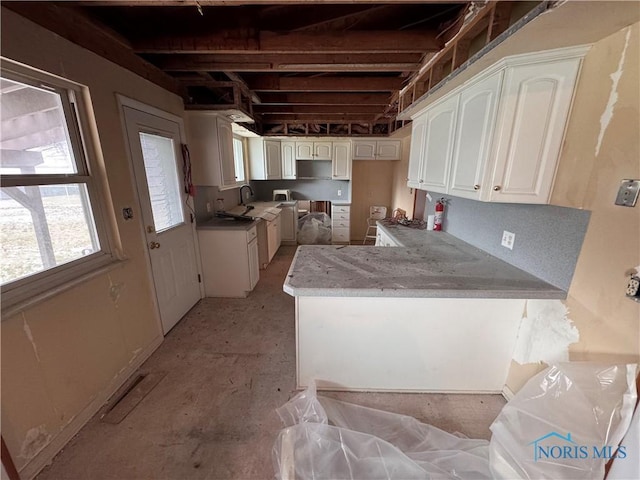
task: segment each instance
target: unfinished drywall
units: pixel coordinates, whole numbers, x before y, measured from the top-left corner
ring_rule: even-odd
[[[639,145],[640,117],[639,61],[640,55],[640,23],[635,24],[595,43],[585,58],[553,190],[551,203],[557,205],[591,210],[591,216],[566,303],[581,339],[569,348],[570,359],[611,362],[640,362],[640,305],[625,297],[625,288],[628,278],[627,273],[640,263],[640,204],[634,208],[615,206],[613,201],[622,178],[640,178],[640,149]],[[516,392],[541,366],[531,365],[523,366],[513,363],[507,382],[509,388]]]
[[[402,155],[401,160],[394,163],[392,194],[392,209],[400,208],[405,210],[408,218],[413,218],[414,212],[414,201],[415,189],[407,187],[407,175],[409,163],[411,131],[410,125],[395,133],[398,135],[403,135],[402,140]]]
[[[363,160],[359,160],[352,163],[352,199],[350,213],[350,227],[351,241],[357,244],[362,243],[367,227],[366,221],[369,216],[369,206],[386,206],[388,216],[394,207],[392,207],[392,180],[395,165],[397,161]]]
[[[111,218],[117,226],[117,240],[127,260],[107,273],[95,277],[9,318],[2,318],[2,435],[22,477],[28,480],[73,435],[137,364],[162,341],[162,332],[147,271],[146,248],[131,168],[128,162],[116,97],[119,93],[180,116],[183,110],[180,98],[94,54],[77,46],[2,7],[2,55],[6,57],[88,86],[111,198],[114,203]],[[125,221],[120,213],[123,207],[133,207],[134,221]]]

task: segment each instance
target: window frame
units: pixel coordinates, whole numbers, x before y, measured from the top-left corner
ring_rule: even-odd
[[[238,140],[242,146],[242,156],[243,176],[243,180],[238,180],[236,174],[236,184],[240,185],[249,181],[248,177],[247,154],[247,145],[246,138],[238,134],[234,133],[232,137],[232,142]],[[235,158],[235,149],[233,149],[234,153],[234,169],[236,165]]]
[[[7,283],[1,286],[2,302],[1,306],[3,319],[18,311],[80,283],[89,278],[96,275],[118,263],[123,257],[115,247],[114,230],[109,218],[110,211],[106,202],[107,194],[104,166],[97,160],[100,154],[92,137],[96,134],[95,122],[89,108],[90,102],[88,88],[63,78],[0,57],[1,77],[39,88],[58,93],[61,99],[64,118],[76,172],[55,174],[10,174],[0,176],[0,186],[5,187],[38,186],[76,184],[85,186],[92,215],[87,215],[87,219],[93,227],[100,246],[100,250],[79,258]]]

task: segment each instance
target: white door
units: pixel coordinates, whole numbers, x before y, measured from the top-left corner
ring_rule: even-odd
[[[296,150],[296,159],[303,160],[314,160],[313,152],[314,154],[313,147],[313,142],[300,141],[295,142]]]
[[[351,146],[350,142],[333,142],[332,174],[333,179],[349,180],[351,177]]]
[[[376,160],[399,160],[400,156],[401,140],[378,140],[376,147]]]
[[[127,138],[134,170],[148,250],[158,306],[165,336],[200,298],[200,289],[194,237],[195,233],[190,214],[185,211],[186,195],[182,181],[181,129],[179,123],[123,105]]]
[[[282,167],[280,145],[279,141],[264,140],[264,145],[265,149],[266,175],[266,180],[278,179],[282,179],[282,173],[281,171]]]
[[[451,177],[449,193],[458,196],[477,200],[482,197],[483,192],[490,190],[490,186],[483,183],[483,176],[493,139],[499,91],[503,72],[499,72],[465,89],[460,95]]]
[[[313,156],[315,160],[331,160],[332,148],[332,142],[314,142],[314,152]]]
[[[428,111],[426,128],[425,151],[423,162],[423,183],[421,188],[434,192],[447,193],[448,180],[451,162],[458,96],[454,96],[453,98],[446,100]]]
[[[408,171],[407,186],[411,188],[422,188],[422,184],[424,180],[422,176],[422,167],[424,155],[424,143],[426,135],[426,119],[427,115],[424,114],[412,120],[412,132],[409,156],[410,155]]]
[[[377,145],[376,141],[362,141],[353,141],[353,160],[370,160],[375,159]]]
[[[282,168],[282,179],[296,179],[296,170],[295,147],[295,142],[281,142]]]

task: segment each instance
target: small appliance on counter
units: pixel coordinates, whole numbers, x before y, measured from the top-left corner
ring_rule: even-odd
[[[291,191],[287,189],[277,189],[273,190],[273,201],[291,201]]]

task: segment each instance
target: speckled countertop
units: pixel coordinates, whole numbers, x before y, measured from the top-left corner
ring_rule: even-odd
[[[243,230],[248,231],[261,220],[247,221],[241,221],[217,217],[198,224],[196,230]]]
[[[298,247],[283,287],[284,291],[293,296],[395,297],[564,299],[565,292],[444,232],[439,232],[411,229],[401,226],[387,226],[382,227],[401,247],[336,246],[311,245]]]

